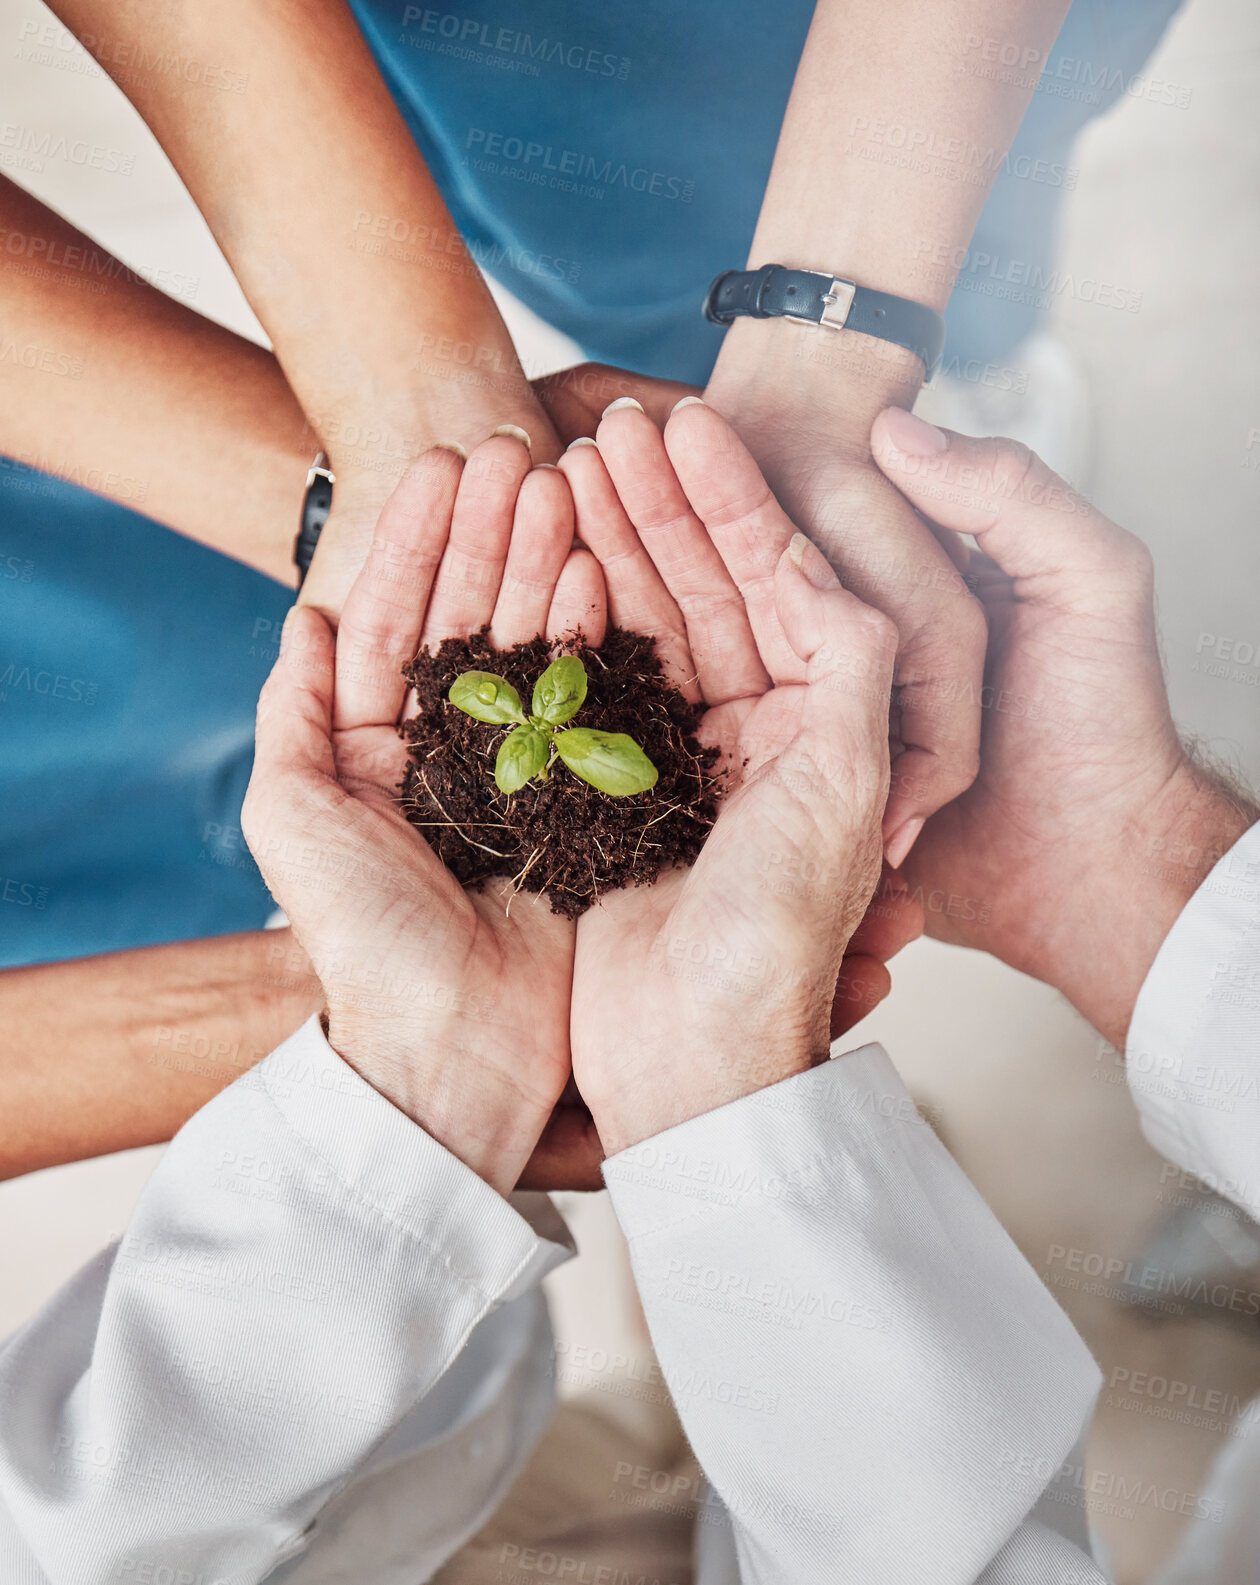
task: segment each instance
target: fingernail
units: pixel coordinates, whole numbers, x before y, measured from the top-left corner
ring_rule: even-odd
[[[582,447],[596,447],[597,443],[594,438],[586,436],[580,436],[575,439],[567,446],[566,450],[570,451]]]
[[[532,443],[529,435],[525,430],[513,424],[505,424],[493,429],[493,435],[516,439],[532,452]]]
[[[638,401],[632,397],[624,396],[615,400],[605,408],[602,416],[606,418],[609,414],[622,410],[636,410],[642,413],[644,409]]]
[[[533,471],[545,470],[560,471],[556,465],[548,462],[544,462],[534,464]]]
[[[885,844],[885,853],[886,861],[893,870],[899,869],[911,850],[925,823],[924,817],[914,817],[906,822],[895,831]]]
[[[904,409],[894,407],[885,410],[884,421],[889,435],[898,450],[911,455],[934,455],[944,451],[948,445],[948,437],[943,431]]]
[[[449,441],[436,442],[434,449],[440,449],[445,450],[455,455],[462,461],[467,461],[467,453],[464,447],[457,442]]]
[[[688,395],[678,401],[671,410],[671,416],[687,406],[694,405],[705,405],[702,398],[694,395]]]
[[[796,532],[789,543],[788,553],[793,563],[816,589],[834,587],[835,576],[824,556],[803,533]]]

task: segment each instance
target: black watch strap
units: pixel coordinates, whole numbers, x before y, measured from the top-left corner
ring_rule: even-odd
[[[837,329],[844,328],[894,343],[914,353],[925,365],[927,379],[935,372],[943,350],[945,331],[943,317],[925,305],[823,273],[771,264],[754,271],[727,271],[717,277],[710,287],[704,303],[705,317],[715,324],[728,327],[736,317],[781,317]]]
[[[298,583],[300,587],[309,569],[320,535],[330,513],[335,476],[329,469],[329,457],[320,451],[308,472],[299,530],[294,551],[294,562],[298,570]]]

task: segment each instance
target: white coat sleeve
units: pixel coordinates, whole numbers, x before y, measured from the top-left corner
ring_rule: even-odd
[[[498,1356],[514,1354],[529,1365],[521,1334],[536,1335],[542,1307],[537,1281],[568,1254],[562,1223],[549,1238],[340,1061],[313,1021],[209,1104],[179,1132],[153,1175],[124,1234],[0,1349],[0,1573],[8,1585],[89,1585],[147,1578],[252,1585],[317,1545],[324,1513],[401,1431],[409,1455],[460,1420],[459,1396],[475,1396],[490,1457],[447,1459],[449,1489],[416,1489],[408,1580],[421,1581],[478,1526],[527,1452],[531,1417],[506,1385]],[[466,1353],[479,1356],[475,1378],[450,1390]],[[486,1402],[488,1381],[510,1402]]]
[[[1145,1134],[1156,1149],[1254,1219],[1260,1219],[1260,827],[1249,829],[1210,872],[1167,936],[1139,994],[1126,1043],[1126,1071]],[[1230,1585],[1253,1576],[1260,1551],[1260,1446],[1255,1437],[1240,1436],[1221,1454],[1203,1489],[1175,1557],[1158,1576],[1158,1585]],[[1223,1286],[1230,1306],[1254,1315],[1260,1299],[1246,1288]],[[1162,1284],[1176,1274],[1151,1271],[1151,1281]],[[1250,1423],[1260,1408],[1253,1404],[1242,1417]]]
[[[1146,1136],[1158,1151],[1260,1220],[1260,825],[1250,828],[1210,872],[1167,936],[1139,994],[1126,1043],[1126,1073]]]
[[[1052,1500],[1092,1410],[1101,1377],[1071,1324],[943,1146],[922,1120],[883,1050],[871,1045],[661,1134],[608,1160],[604,1172],[631,1254],[654,1344],[690,1441],[712,1488],[714,1509],[701,1524],[701,1585],[798,1585],[801,1580],[913,1580],[919,1585],[1021,1585],[1105,1579],[1090,1559],[1078,1506]]]

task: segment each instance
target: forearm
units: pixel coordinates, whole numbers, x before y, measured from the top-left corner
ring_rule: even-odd
[[[244,92],[212,94],[172,73],[127,73],[124,87],[157,136],[201,209],[274,346],[281,366],[332,459],[342,499],[357,491],[380,505],[411,456],[435,440],[474,444],[488,432],[484,415],[538,429],[537,444],[547,443],[540,416],[489,291],[467,252],[348,8],[341,0],[279,0],[264,7],[242,0],[210,6],[186,0],[155,9],[142,1],[62,0],[57,12],[76,33],[104,26],[121,41],[143,41],[146,52],[215,60],[247,83]],[[456,356],[456,343],[476,350],[469,361]],[[399,226],[417,243],[402,247],[396,239]]]
[[[1124,850],[1110,855],[1110,875],[1093,868],[1084,868],[1073,890],[1079,900],[1074,915],[1048,923],[1030,970],[1057,988],[1115,1047],[1123,1049],[1137,998],[1166,937],[1216,864],[1260,815],[1250,798],[1188,762],[1170,783],[1163,797],[1134,812],[1132,823],[1123,835]]]
[[[305,474],[317,445],[273,355],[158,291],[23,190],[0,177],[0,232],[11,244],[0,250],[0,310],[5,356],[0,357],[0,452],[109,496],[282,581],[293,581],[292,554]]]
[[[322,992],[301,950],[286,930],[225,936],[8,971],[0,975],[0,1025],[5,1031],[5,1059],[0,1071],[0,1111],[7,1121],[0,1144],[0,1177],[10,1177],[52,1165],[168,1140],[201,1106],[266,1055],[322,1005]]]
[[[960,262],[992,183],[1022,118],[1039,69],[1068,9],[1065,0],[1003,4],[998,0],[907,0],[892,9],[878,0],[820,0],[798,70],[749,257],[750,268],[774,262],[834,271],[868,287],[904,296],[943,312]],[[842,438],[864,454],[873,416],[891,402],[909,406],[923,379],[923,366],[913,354],[868,336],[772,320],[743,319],[727,332],[710,387],[710,399],[739,413],[769,414],[785,400],[792,412],[823,407],[845,426]],[[993,38],[1033,63],[1028,71],[984,76],[969,71],[979,38]]]

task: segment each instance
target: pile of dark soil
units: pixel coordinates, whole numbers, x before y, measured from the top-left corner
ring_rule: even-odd
[[[554,646],[539,638],[502,652],[492,649],[485,630],[469,639],[447,639],[433,655],[422,651],[405,673],[416,694],[418,713],[402,727],[410,759],[400,791],[404,812],[462,884],[472,885],[498,875],[512,878],[519,889],[546,894],[555,913],[575,918],[610,889],[653,882],[666,867],[693,862],[717,813],[721,785],[713,770],[718,751],[701,747],[694,736],[701,711],[666,680],[651,637],[613,628],[597,651],[580,638]],[[588,696],[570,724],[632,735],[658,769],[658,780],[650,792],[617,798],[598,791],[556,762],[546,783],[532,781],[511,797],[501,794],[494,780],[495,756],[507,729],[478,722],[448,702],[448,689],[467,670],[491,671],[509,679],[528,708],[535,682],[558,652],[577,655],[587,668]]]

